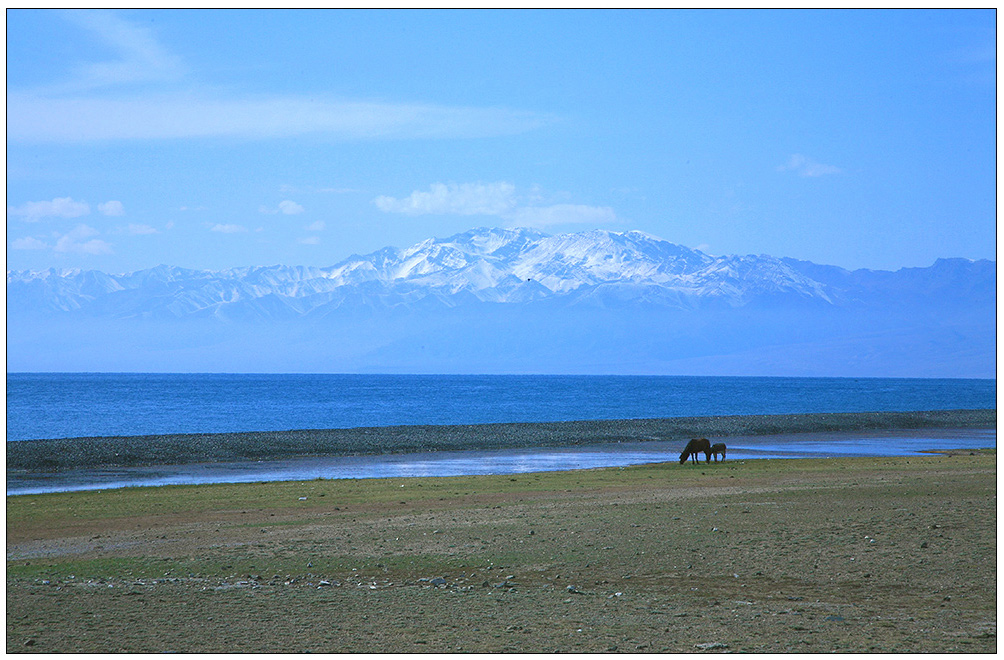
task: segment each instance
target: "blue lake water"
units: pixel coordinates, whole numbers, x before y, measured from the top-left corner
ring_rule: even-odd
[[[253,374],[7,374],[7,441],[70,437],[336,428],[420,424],[461,424],[726,415],[996,408],[996,380],[938,379],[765,378],[529,376],[272,375]],[[73,471],[44,475],[7,474],[7,495],[134,486],[334,478],[408,477],[495,474],[621,466],[675,461],[681,449],[678,443],[646,442],[585,447],[491,451],[465,451]],[[948,430],[880,434],[868,433],[729,438],[729,460],[841,456],[909,455],[925,450],[996,447],[996,430]]]
[[[505,376],[270,374],[7,374],[7,441],[70,437],[337,428],[423,424],[460,424],[675,417],[682,416],[996,408],[996,381],[979,379],[896,379],[606,376]]]

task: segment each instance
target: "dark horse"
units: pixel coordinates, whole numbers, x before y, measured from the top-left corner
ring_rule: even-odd
[[[692,439],[689,441],[680,457],[680,464],[684,464],[689,456],[693,462],[700,464],[698,453],[703,452],[706,457],[706,462],[710,462],[710,451],[711,453],[710,443],[706,438]]]
[[[713,458],[715,458],[715,462],[718,462],[718,456],[720,455],[723,462],[726,457],[726,445],[723,443],[717,443],[710,446],[710,453]]]

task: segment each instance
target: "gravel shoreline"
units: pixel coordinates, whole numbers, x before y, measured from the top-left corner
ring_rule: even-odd
[[[389,454],[452,450],[554,447],[624,442],[685,440],[692,437],[725,437],[739,435],[766,435],[839,431],[886,430],[928,428],[996,428],[996,409],[904,412],[835,413],[690,417],[649,419],[461,425],[390,426],[343,429],[94,437],[6,442],[7,469],[30,472],[48,472],[82,468],[115,467],[275,459],[302,457]]]

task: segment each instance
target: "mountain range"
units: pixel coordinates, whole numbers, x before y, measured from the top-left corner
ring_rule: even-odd
[[[367,255],[353,255],[329,267],[266,266],[210,271],[163,266],[118,275],[91,270],[7,271],[8,371],[269,371],[499,373],[650,373],[654,374],[993,377],[995,370],[996,262],[941,258],[929,267],[894,271],[854,270],[768,255],[714,256],[640,232],[592,231],[552,236],[533,229],[482,228],[400,249],[389,247]]]

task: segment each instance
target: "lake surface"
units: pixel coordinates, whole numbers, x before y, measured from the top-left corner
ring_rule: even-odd
[[[996,408],[996,380],[967,379],[906,379],[583,376],[477,376],[261,374],[14,374],[7,375],[7,441],[73,437],[343,428],[371,426],[464,424],[797,413],[899,411]],[[494,451],[464,451],[76,471],[39,475],[7,474],[7,495],[134,486],[336,478],[406,477],[496,474],[622,466],[676,460],[681,449],[678,443],[646,442],[571,448]],[[907,455],[923,450],[996,446],[995,430],[936,430],[877,436],[869,433],[729,438],[729,460],[838,456]]]
[[[50,492],[92,490],[142,486],[332,479],[397,478],[521,473],[623,466],[650,463],[670,463],[667,469],[703,469],[689,464],[685,468],[677,465],[681,442],[632,442],[579,447],[526,449],[498,451],[451,451],[411,454],[320,458],[71,471],[54,474],[19,474],[7,472],[7,496]],[[996,431],[992,429],[924,429],[898,432],[848,432],[760,436],[729,437],[726,462],[759,459],[814,458],[864,456],[906,456],[937,449],[974,449],[996,446]]]
[[[688,416],[996,408],[996,380],[975,379],[891,379],[612,376],[237,374],[14,374],[7,374],[7,441],[71,437],[338,428],[426,424],[430,425],[677,417]]]

